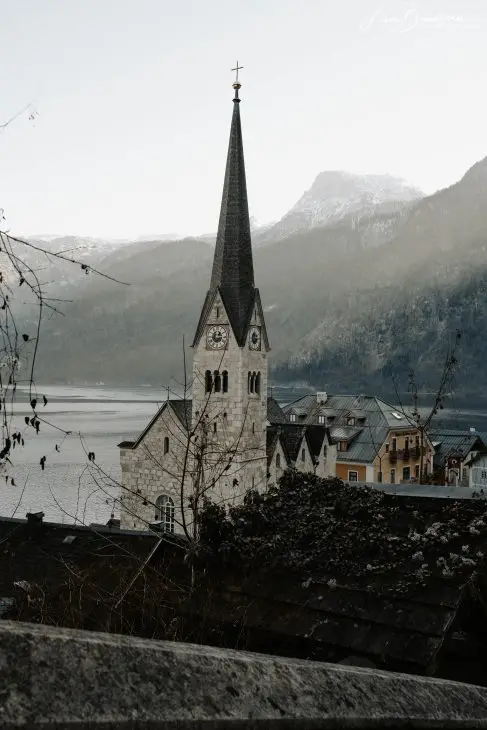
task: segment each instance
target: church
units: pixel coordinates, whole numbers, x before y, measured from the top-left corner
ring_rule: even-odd
[[[121,527],[146,530],[148,524],[160,521],[169,532],[191,532],[194,516],[205,496],[231,504],[242,500],[248,489],[264,489],[267,483],[268,355],[270,348],[259,291],[255,285],[240,113],[239,80],[234,83],[233,111],[219,222],[210,283],[193,339],[192,400],[168,399],[136,441],[120,443],[122,472]],[[285,417],[277,403],[272,402],[273,415],[285,422]]]
[[[239,504],[249,490],[264,490],[290,468],[324,477],[337,476],[348,481],[395,481],[398,458],[407,461],[400,476],[408,478],[419,470],[418,433],[385,403],[371,396],[330,396],[322,391],[306,397],[284,409],[268,394],[268,358],[270,346],[260,294],[255,284],[240,112],[239,81],[234,82],[233,112],[217,236],[210,282],[193,339],[193,360],[190,398],[167,400],[137,439],[120,443],[121,476],[120,515],[122,529],[145,530],[156,523],[164,531],[196,536],[197,515],[206,497],[223,505]]]

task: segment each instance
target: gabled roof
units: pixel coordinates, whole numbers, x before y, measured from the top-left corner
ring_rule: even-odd
[[[165,409],[169,407],[177,417],[185,431],[188,431],[191,424],[192,402],[190,399],[169,399],[161,406],[148,424],[135,441],[124,441],[118,444],[118,448],[137,448],[141,442],[150,431],[154,425],[159,419]]]
[[[431,440],[438,444],[435,450],[435,454],[434,458],[436,463],[443,464],[445,460],[454,455],[461,457],[462,462],[471,451],[476,451],[486,448],[478,433],[471,433],[470,431],[452,430],[435,430],[430,431],[429,435]]]
[[[332,395],[328,394],[324,403],[318,403],[316,394],[309,394],[288,405],[283,409],[287,416],[291,413],[305,414],[305,418],[299,422],[308,425],[319,424],[319,416],[323,415],[333,419],[331,426],[331,436],[335,441],[343,439],[349,441],[349,447],[346,452],[340,452],[338,461],[368,463],[373,461],[391,429],[397,430],[414,428],[406,417],[389,404],[374,396],[360,395]],[[352,416],[361,421],[353,427],[347,425],[347,419]]]
[[[269,467],[271,462],[277,445],[279,441],[280,431],[278,427],[268,427],[266,431],[266,444],[267,462]]]
[[[288,463],[293,462],[297,460],[302,442],[306,432],[306,428],[298,425],[286,425],[280,427],[280,438]]]
[[[282,424],[287,424],[288,422],[286,416],[284,412],[276,400],[272,397],[267,397],[267,418],[271,425]]]
[[[306,427],[306,435],[310,451],[314,459],[318,459],[322,452],[324,444],[328,446],[330,442],[328,429],[322,425],[312,425]]]

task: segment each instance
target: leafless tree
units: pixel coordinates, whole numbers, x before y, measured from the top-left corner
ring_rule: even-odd
[[[40,279],[40,271],[28,263],[26,253],[34,251],[49,260],[59,260],[79,268],[86,274],[92,272],[97,275],[118,283],[123,284],[109,275],[89,266],[64,252],[54,252],[0,230],[0,414],[2,431],[1,435],[0,466],[9,482],[14,486],[14,478],[8,475],[8,469],[12,464],[14,449],[24,446],[29,435],[38,433],[43,424],[57,428],[44,416],[48,398],[37,390],[35,374],[38,349],[44,317],[48,315],[63,316],[61,305],[68,300],[49,296],[48,285]],[[13,421],[21,387],[25,390],[30,408],[30,414],[25,416],[23,428],[13,428]],[[36,313],[27,325],[22,310],[27,302]],[[44,468],[46,457],[40,459],[40,467]]]
[[[399,411],[406,419],[410,425],[418,430],[419,434],[420,462],[420,482],[426,478],[424,458],[427,436],[433,420],[440,410],[444,409],[445,402],[452,390],[454,379],[458,364],[458,355],[461,339],[461,332],[457,330],[452,342],[448,348],[434,397],[432,405],[427,408],[425,413],[421,413],[416,373],[413,367],[408,372],[408,391],[411,395],[412,402],[410,408],[401,402],[397,379],[393,374],[392,378]]]

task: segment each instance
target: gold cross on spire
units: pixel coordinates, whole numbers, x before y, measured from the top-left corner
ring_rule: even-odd
[[[237,61],[236,67],[232,69],[231,70],[236,72],[236,76],[235,83],[238,84],[239,84],[239,70],[243,69],[244,68],[243,66],[239,66],[239,62]]]

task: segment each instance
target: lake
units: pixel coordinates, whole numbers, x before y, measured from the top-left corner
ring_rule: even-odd
[[[117,444],[124,440],[131,440],[142,431],[165,399],[165,391],[151,387],[113,388],[108,387],[38,386],[38,394],[48,397],[47,407],[39,406],[37,413],[52,425],[42,423],[38,436],[31,428],[26,429],[24,418],[32,413],[25,392],[20,391],[15,415],[12,422],[12,430],[25,431],[25,447],[17,446],[12,455],[13,466],[0,475],[0,515],[22,517],[28,512],[44,511],[46,520],[67,523],[106,523],[112,513],[118,517],[117,499],[119,491],[116,485],[120,478],[119,453]],[[481,431],[487,430],[487,414],[481,411],[444,409],[437,427],[465,429],[474,427]],[[293,400],[306,392],[300,389],[273,388],[273,395],[281,404]],[[89,466],[86,454],[92,450],[103,474]],[[40,458],[46,457],[44,471],[40,465]],[[12,476],[15,484],[9,483]]]

